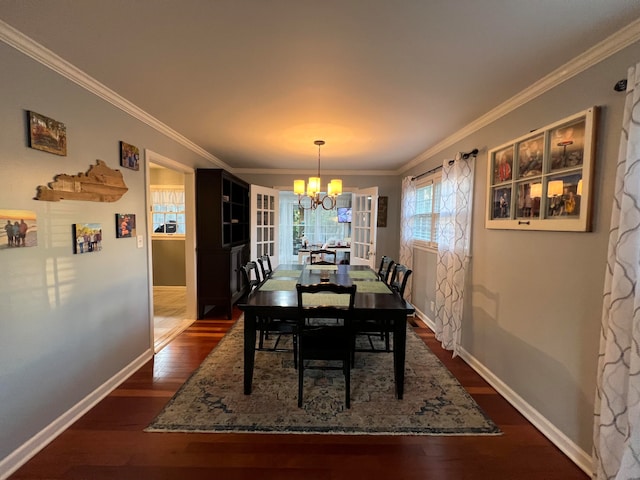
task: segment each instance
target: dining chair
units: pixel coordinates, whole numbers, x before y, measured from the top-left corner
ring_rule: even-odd
[[[304,373],[306,369],[335,370],[342,370],[345,380],[345,402],[346,408],[350,408],[350,375],[353,340],[352,320],[354,303],[357,285],[346,286],[332,283],[321,283],[308,285],[296,284],[299,314],[298,323],[298,408],[303,406],[303,397]],[[326,294],[339,295],[347,298],[345,304],[335,301],[328,305]],[[341,362],[340,366],[326,362],[328,361]]]
[[[368,346],[354,344],[353,352],[381,352],[385,353],[393,351],[391,346],[390,335],[391,326],[388,320],[359,319],[354,325],[354,329],[357,335],[362,335],[367,337],[368,341]],[[407,283],[409,278],[413,271],[402,264],[395,264],[388,284],[393,293],[403,298],[405,293]],[[374,344],[375,337],[377,337],[384,342],[383,346]]]
[[[336,251],[332,250],[324,249],[320,249],[318,250],[314,250],[310,252],[310,263],[318,265],[336,265]]]
[[[241,267],[241,271],[244,281],[244,295],[250,294],[253,289],[257,287],[261,282],[260,273],[258,269],[258,264],[254,261],[250,261]]]
[[[377,274],[380,280],[381,280],[387,284],[389,284],[389,278],[395,264],[394,260],[387,256],[383,256],[378,270]]]
[[[390,288],[396,292],[400,295],[400,297],[404,298],[405,291],[408,280],[412,274],[412,270],[406,266],[402,264],[396,264],[393,271],[389,284]]]
[[[258,344],[255,349],[259,351],[282,352],[293,352],[294,367],[297,368],[297,317],[291,318],[276,318],[260,315],[257,318]],[[245,295],[248,295],[263,282],[269,278],[263,277],[261,281],[257,262],[251,261],[246,263],[241,269],[247,288]],[[292,348],[282,347],[280,342],[283,335],[291,336]]]
[[[269,255],[263,255],[257,259],[259,265],[262,273],[262,278],[265,280],[271,277],[273,272],[271,261]]]

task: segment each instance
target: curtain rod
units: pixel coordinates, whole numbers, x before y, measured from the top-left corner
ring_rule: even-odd
[[[444,167],[440,165],[427,171],[413,177],[412,176],[412,181],[417,179],[435,172]],[[471,151],[466,153],[462,153],[461,156],[462,159],[467,160],[470,156],[476,157],[479,151],[477,148],[476,148]],[[453,164],[455,159],[449,160],[449,165]]]

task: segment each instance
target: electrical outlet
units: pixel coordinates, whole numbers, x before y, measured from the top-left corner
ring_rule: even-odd
[[[430,311],[433,312],[434,312],[435,306],[434,301],[431,301],[430,304]]]

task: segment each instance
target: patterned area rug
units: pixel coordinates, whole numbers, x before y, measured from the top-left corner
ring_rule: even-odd
[[[324,370],[305,370],[304,402],[302,408],[297,407],[297,372],[294,368],[292,353],[259,351],[256,355],[252,395],[243,395],[243,321],[242,317],[175,395],[146,430],[150,432],[168,431],[181,432],[243,432],[414,435],[501,435],[500,430],[484,413],[459,383],[415,333],[409,328],[407,334],[407,350],[404,400],[397,400],[394,395],[393,364],[392,353],[357,353],[351,376],[351,409],[346,409],[344,403],[344,377],[340,371]],[[368,341],[364,336],[358,341]]]

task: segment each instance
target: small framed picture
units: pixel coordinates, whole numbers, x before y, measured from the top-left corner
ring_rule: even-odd
[[[514,146],[510,145],[509,147],[496,151],[492,154],[493,176],[493,183],[496,184],[512,180],[512,175],[514,152]]]
[[[78,223],[73,225],[74,254],[83,254],[101,251],[102,229],[101,224],[97,223]]]
[[[139,166],[140,152],[138,147],[129,144],[125,142],[121,141],[120,144],[120,162],[121,166],[134,170],[139,170]]]
[[[553,129],[550,133],[550,170],[554,171],[571,168],[579,167],[583,165],[585,150],[585,128],[586,122],[583,117],[576,122]]]
[[[37,246],[37,228],[36,213],[32,211],[22,210],[10,210],[0,209],[0,222],[2,225],[0,232],[0,249],[11,249],[21,247],[32,247]]]
[[[118,213],[116,216],[116,238],[129,238],[136,235],[136,218],[135,214],[122,214]]]
[[[518,178],[524,178],[534,176],[538,176],[542,174],[542,170],[544,153],[544,135],[539,135],[525,140],[518,144]]]
[[[28,111],[29,131],[29,147],[62,156],[67,156],[67,145],[66,128],[65,124],[35,112]]]
[[[491,219],[507,219],[511,218],[511,208],[512,186],[504,186],[492,189],[492,201],[493,209]]]

